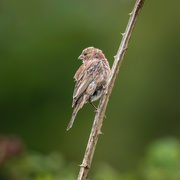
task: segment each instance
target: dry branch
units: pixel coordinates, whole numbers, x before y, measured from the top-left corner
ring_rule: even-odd
[[[106,89],[100,101],[98,108],[98,112],[95,117],[91,132],[87,146],[83,161],[81,165],[80,170],[78,177],[78,180],[85,180],[89,179],[87,177],[91,164],[96,146],[98,139],[98,135],[102,134],[101,131],[102,124],[106,109],[114,84],[116,78],[118,74],[123,58],[128,47],[128,44],[133,30],[140,11],[142,8],[145,0],[137,0],[134,7],[132,13],[131,11],[129,21],[126,28],[126,29],[124,33],[122,33],[123,37],[119,48],[117,54],[114,58],[115,58],[111,72]]]

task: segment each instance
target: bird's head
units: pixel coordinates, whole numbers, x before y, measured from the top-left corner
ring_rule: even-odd
[[[105,59],[105,57],[102,51],[99,49],[93,47],[89,47],[83,50],[81,55],[77,58],[84,61],[86,61],[94,59],[100,59],[98,60],[103,59]]]

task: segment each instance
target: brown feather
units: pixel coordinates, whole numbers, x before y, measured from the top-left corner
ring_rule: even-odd
[[[67,131],[71,128],[78,111],[83,107],[85,103],[96,100],[101,96],[104,88],[107,82],[108,77],[110,73],[110,69],[109,64],[107,60],[101,50],[98,49],[93,47],[89,47],[84,50],[80,56],[80,59],[83,59],[83,63],[77,71],[74,76],[74,78],[76,82],[75,88],[73,94],[73,101],[72,106],[75,106],[74,109],[71,120],[68,126]]]

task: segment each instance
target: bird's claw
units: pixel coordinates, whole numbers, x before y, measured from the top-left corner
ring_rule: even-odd
[[[95,109],[94,112],[97,113],[100,111],[97,109]]]
[[[105,90],[107,86],[107,84],[102,86],[103,90]]]

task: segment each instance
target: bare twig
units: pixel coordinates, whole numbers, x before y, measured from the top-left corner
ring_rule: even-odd
[[[115,80],[119,71],[123,58],[128,47],[128,43],[130,39],[133,30],[140,11],[142,8],[145,0],[137,0],[132,12],[129,14],[130,18],[125,31],[122,35],[123,37],[119,48],[117,54],[114,58],[115,58],[113,66],[111,72],[106,89],[100,101],[98,109],[98,113],[96,113],[96,114],[91,132],[87,146],[83,161],[81,165],[80,171],[78,176],[78,180],[85,180],[89,179],[87,177],[91,164],[96,146],[98,139],[98,135],[102,134],[101,130],[103,119],[105,115],[106,108],[114,85]]]

